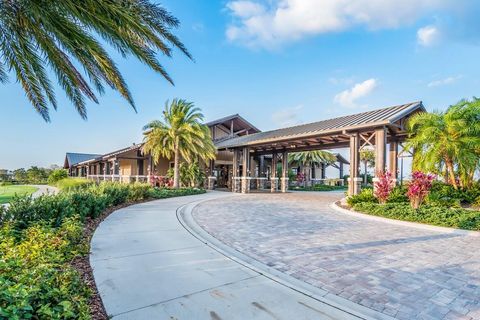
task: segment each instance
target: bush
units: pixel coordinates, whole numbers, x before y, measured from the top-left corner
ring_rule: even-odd
[[[30,227],[19,234],[7,224],[0,228],[0,287],[0,318],[6,319],[90,319],[88,301],[91,292],[82,281],[77,271],[68,264],[74,256],[84,249],[81,244],[82,234],[82,224],[74,217],[73,217],[65,220],[58,229],[39,224]]]
[[[54,185],[60,180],[68,178],[68,174],[66,169],[56,169],[52,171],[51,171],[48,177],[48,184],[50,185]]]
[[[459,189],[455,190],[452,185],[448,185],[442,182],[435,181],[432,185],[431,193],[434,194],[437,199],[456,199],[462,204],[466,205],[473,204],[480,195],[480,183],[476,183],[471,187],[467,189]]]
[[[88,254],[88,243],[84,243],[82,222],[87,218],[96,218],[109,207],[131,202],[136,202],[147,199],[156,199],[204,193],[205,190],[192,188],[182,189],[159,189],[146,184],[124,184],[107,182],[98,185],[92,184],[76,188],[68,188],[56,195],[45,195],[35,199],[28,197],[16,197],[8,209],[0,205],[0,319],[90,319],[88,300],[90,291],[70,263],[76,256]]]
[[[66,178],[64,179],[58,180],[55,184],[55,186],[61,190],[65,190],[76,189],[84,188],[89,186],[94,185],[94,181],[88,180],[84,178]]]
[[[428,195],[432,186],[433,181],[436,177],[434,175],[428,174],[418,171],[412,173],[412,179],[408,185],[407,195],[413,208],[416,209],[422,204],[424,200]]]
[[[379,172],[378,175],[378,179],[379,180],[374,183],[374,195],[378,200],[382,204],[386,203],[387,200],[395,185],[392,175],[389,171],[384,171],[386,172]]]
[[[366,188],[361,190],[361,192],[357,195],[353,195],[347,198],[347,204],[350,206],[354,206],[355,204],[362,203],[378,203],[378,199],[374,196],[373,189],[371,188]]]
[[[387,203],[402,203],[409,202],[409,200],[407,196],[406,195],[407,191],[407,187],[405,186],[395,186],[391,193],[390,194],[387,200]]]
[[[436,207],[428,205],[424,205],[414,210],[409,204],[403,203],[388,203],[384,205],[381,205],[373,203],[358,203],[353,206],[354,210],[369,214],[393,219],[425,223],[440,226],[451,227],[472,230],[480,230],[480,212],[458,208],[454,208]]]

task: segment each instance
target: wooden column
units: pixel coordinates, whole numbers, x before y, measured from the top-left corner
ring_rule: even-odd
[[[270,176],[271,182],[271,192],[273,193],[277,191],[277,167],[278,157],[277,153],[273,153],[272,157],[271,172],[271,178]]]
[[[348,195],[357,195],[360,191],[360,186],[361,178],[359,178],[359,151],[360,147],[359,142],[359,133],[355,133],[350,135],[350,173],[348,189]]]
[[[389,148],[389,171],[391,172],[393,179],[397,180],[398,178],[398,141],[394,140],[393,139],[390,143]]]
[[[234,149],[233,152],[233,158],[232,175],[231,180],[232,178],[232,192],[239,192],[238,187],[239,167],[239,154],[238,150]]]
[[[242,153],[242,185],[241,189],[242,193],[249,193],[250,189],[250,178],[249,180],[250,174],[250,154],[249,149],[248,147],[244,147]]]
[[[286,192],[288,191],[288,183],[289,185],[288,176],[288,152],[283,152],[282,159],[282,171],[281,188],[281,192],[285,193]]]
[[[378,173],[380,172],[384,172],[386,168],[386,129],[383,127],[375,130],[375,177],[378,177]]]

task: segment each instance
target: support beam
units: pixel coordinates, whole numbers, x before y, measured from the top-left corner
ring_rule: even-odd
[[[389,145],[389,171],[392,173],[393,179],[397,180],[398,178],[398,142],[392,140]]]
[[[359,133],[354,133],[350,135],[350,173],[348,189],[348,195],[355,195],[360,192],[360,188],[361,178],[359,178],[359,158],[360,160],[359,151],[360,147],[359,140]]]
[[[239,166],[239,150],[235,149],[233,151],[233,157],[232,176],[232,192],[239,192]]]
[[[289,183],[288,179],[288,152],[283,152],[282,157],[282,169],[281,188],[281,192],[284,193],[288,191],[288,187]]]
[[[273,153],[272,157],[271,172],[271,192],[273,193],[277,191],[277,167],[278,157],[277,153]]]
[[[375,177],[377,177],[379,172],[384,172],[386,168],[386,131],[385,127],[383,127],[375,130]]]
[[[250,154],[249,149],[248,147],[244,147],[242,153],[242,183],[241,192],[244,193],[249,193],[250,191],[250,178],[249,180],[250,174]]]

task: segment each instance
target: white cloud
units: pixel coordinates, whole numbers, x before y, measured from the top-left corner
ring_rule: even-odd
[[[369,29],[376,29],[395,28],[413,23],[425,14],[444,7],[448,4],[457,4],[452,0],[406,0],[398,1],[376,0],[258,0],[254,1],[232,0],[227,3],[227,8],[232,15],[234,20],[232,24],[228,26],[226,33],[228,40],[240,42],[249,46],[274,47],[286,42],[297,40],[308,36],[331,32],[339,32],[357,26],[363,26]]]
[[[436,44],[440,41],[441,35],[441,33],[437,27],[431,25],[420,28],[417,32],[417,40],[420,45],[426,47],[432,46]]]
[[[435,87],[442,86],[454,83],[455,82],[462,78],[461,74],[456,76],[453,76],[438,80],[433,81],[427,84],[429,85],[426,86],[431,87]]]
[[[359,83],[355,84],[352,88],[341,92],[334,96],[334,102],[346,107],[357,107],[356,102],[357,100],[370,94],[378,85],[378,81],[372,78]]]
[[[303,108],[302,104],[297,106],[278,110],[272,114],[272,122],[279,127],[288,127],[298,125],[302,123],[298,116],[301,111]]]

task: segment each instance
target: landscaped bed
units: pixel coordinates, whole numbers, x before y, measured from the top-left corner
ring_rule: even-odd
[[[296,191],[339,191],[346,190],[346,187],[344,186],[337,186],[323,185],[319,184],[317,185],[304,187],[302,186],[293,186],[289,188],[289,190]]]
[[[32,186],[22,185],[0,185],[0,204],[9,203],[15,196],[19,196],[30,195],[38,189]]]
[[[475,230],[480,231],[480,213],[478,206],[480,203],[480,185],[476,185],[468,189],[460,189],[456,190],[451,186],[438,182],[436,182],[424,200],[424,203],[417,208],[413,208],[407,196],[407,187],[396,186],[388,196],[386,203],[381,204],[375,196],[372,189],[365,189],[358,195],[350,197],[347,200],[349,207],[356,211],[368,214],[392,219],[423,223],[432,225],[470,230]]]
[[[136,184],[130,185],[114,183],[102,183],[98,185],[90,185],[62,192],[57,195],[47,195],[34,199],[27,197],[15,198],[8,209],[0,208],[0,319],[40,319],[108,319],[96,290],[88,262],[89,242],[96,227],[108,214],[121,207],[149,200],[204,193],[202,189],[158,189],[145,184]]]

